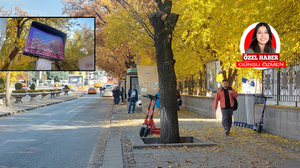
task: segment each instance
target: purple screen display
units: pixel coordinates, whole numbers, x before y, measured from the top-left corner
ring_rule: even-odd
[[[32,54],[39,55],[52,59],[63,60],[64,58],[64,47],[63,40],[61,37],[50,34],[40,30],[34,27],[31,27],[29,34],[29,36],[25,47],[25,51]]]

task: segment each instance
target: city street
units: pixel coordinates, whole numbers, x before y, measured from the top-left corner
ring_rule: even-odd
[[[112,108],[112,100],[108,98],[101,98],[99,94],[93,95],[86,95],[74,100],[34,110],[17,115],[0,118],[0,167],[26,167],[30,168],[39,167],[86,167],[95,165],[99,163],[100,143],[105,136],[110,112]]]

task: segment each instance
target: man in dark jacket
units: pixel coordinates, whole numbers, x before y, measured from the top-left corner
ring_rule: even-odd
[[[114,103],[116,106],[119,102],[119,89],[120,88],[116,87],[112,90],[114,99]]]
[[[133,105],[132,113],[134,113],[135,109],[136,102],[138,98],[138,93],[136,89],[135,88],[135,84],[133,84],[131,89],[128,90],[128,99],[129,103],[128,114],[129,114],[131,110],[131,106]]]

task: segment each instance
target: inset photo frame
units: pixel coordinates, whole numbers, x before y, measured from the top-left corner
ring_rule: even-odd
[[[1,24],[0,28],[1,32],[0,61],[0,71],[32,71],[36,70],[59,71],[95,71],[95,18],[93,17],[0,17]],[[82,66],[83,59],[88,65]]]

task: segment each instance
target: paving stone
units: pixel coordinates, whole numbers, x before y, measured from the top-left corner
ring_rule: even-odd
[[[193,120],[189,121],[185,121],[183,120],[179,122],[180,129],[185,129],[186,134],[196,137],[204,143],[212,143],[217,142],[219,146],[195,147],[180,147],[166,146],[148,149],[149,148],[139,149],[132,148],[132,151],[135,161],[132,167],[152,167],[156,168],[159,167],[168,168],[169,166],[176,167],[198,168],[199,167],[221,167],[221,166],[233,168],[237,167],[281,167],[278,166],[282,159],[278,159],[280,155],[276,153],[282,143],[279,137],[275,137],[265,132],[259,134],[249,129],[233,126],[231,134],[229,136],[225,136],[222,128],[221,121],[209,119],[206,122],[204,118],[203,120],[195,122]],[[122,122],[129,120],[132,122],[130,126],[122,127],[121,130],[123,135],[129,138],[137,138],[139,137],[138,133],[141,125],[135,125],[135,122],[139,121],[137,117],[144,118],[136,114],[128,115],[120,113]],[[300,146],[292,142],[288,142],[294,145],[296,150],[293,152],[286,150],[285,152],[292,158],[298,158],[300,161],[300,153],[299,155]],[[197,114],[190,113],[190,119],[197,119]],[[291,163],[292,167],[300,167],[300,163],[294,162],[296,163]],[[193,133],[192,128],[197,132],[196,136],[192,135]],[[280,128],[280,118],[277,122]],[[281,162],[288,163],[288,159]],[[204,134],[198,134],[201,130]],[[277,127],[276,123],[274,123],[274,127]],[[283,116],[282,118],[287,118],[287,116]],[[154,117],[155,122],[158,120]],[[267,164],[266,162],[271,162]]]

